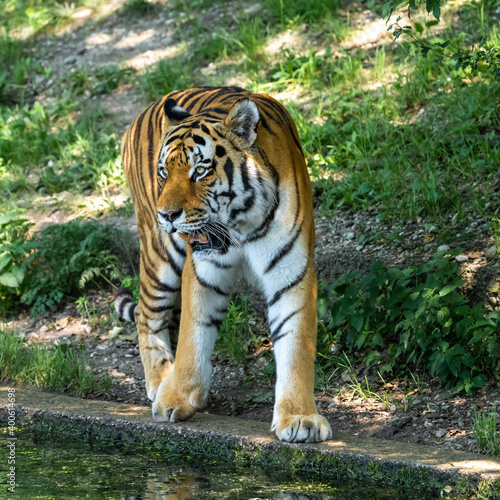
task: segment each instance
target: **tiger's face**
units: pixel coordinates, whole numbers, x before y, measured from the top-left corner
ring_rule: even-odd
[[[226,252],[234,240],[259,221],[259,195],[265,191],[265,183],[252,156],[252,147],[257,137],[256,130],[259,119],[256,103],[246,100],[235,104],[223,122],[198,116],[192,116],[177,106],[170,104],[170,115],[166,105],[167,118],[176,123],[167,129],[160,151],[157,164],[157,174],[159,193],[157,213],[159,227],[167,233],[177,232],[190,244],[193,251],[205,255]]]

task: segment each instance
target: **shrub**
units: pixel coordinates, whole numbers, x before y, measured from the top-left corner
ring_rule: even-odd
[[[0,279],[1,313],[13,312],[23,304],[31,307],[31,314],[36,315],[49,308],[53,308],[66,297],[74,297],[91,284],[98,287],[119,282],[126,272],[124,254],[123,235],[116,228],[91,221],[72,221],[66,224],[50,226],[28,239],[26,230],[30,225],[26,220],[17,218],[16,214],[10,213],[0,219],[0,235],[5,242],[0,247]]]
[[[348,352],[360,351],[367,366],[377,365],[380,372],[392,372],[403,366],[409,367],[420,366],[456,392],[464,390],[468,394],[485,385],[488,379],[486,374],[496,369],[498,346],[497,333],[500,329],[500,311],[488,312],[483,304],[471,304],[469,300],[461,291],[464,281],[459,274],[459,265],[440,251],[429,262],[402,270],[395,268],[386,269],[379,261],[374,263],[369,274],[360,280],[360,272],[345,274],[333,284],[328,297],[322,294],[321,305],[325,310],[325,299],[333,300],[328,308],[330,315],[327,327],[337,340],[341,341]],[[449,253],[453,256],[459,254],[456,250]]]
[[[36,247],[36,243],[27,239],[27,233],[31,224],[24,218],[18,217],[18,212],[10,212],[0,217],[0,314],[6,313],[19,299],[20,290],[25,277],[26,272],[30,265],[32,260],[33,252]]]

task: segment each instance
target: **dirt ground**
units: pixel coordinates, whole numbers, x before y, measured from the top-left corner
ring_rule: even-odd
[[[355,394],[348,373],[335,373],[324,391],[316,393],[318,409],[331,423],[333,429],[357,435],[411,442],[441,445],[463,450],[475,450],[471,426],[475,407],[486,410],[500,402],[500,390],[494,383],[468,399],[448,393],[435,380],[422,378],[418,387],[409,388],[396,381],[369,379],[370,389],[378,396],[371,400]],[[422,219],[391,227],[382,225],[374,216],[338,211],[334,218],[324,217],[318,208],[315,215],[317,233],[316,268],[319,279],[331,282],[341,274],[358,269],[367,269],[374,260],[405,267],[430,257],[437,248],[432,227]],[[10,323],[28,342],[69,343],[85,346],[89,367],[101,374],[107,373],[114,381],[107,399],[147,404],[143,373],[134,326],[109,320],[94,324],[77,311],[75,304],[68,304],[64,309],[36,318],[23,317]],[[52,66],[53,71],[70,71],[81,64],[98,65],[125,63],[139,70],[175,52],[176,48],[169,39],[166,27],[179,21],[162,14],[155,18],[129,20],[118,16],[97,24],[91,31],[83,26],[68,30],[55,39],[40,37],[36,55],[42,62]],[[236,366],[215,359],[212,389],[207,411],[217,414],[231,415],[271,422],[273,402],[273,381],[262,375],[262,366],[269,361],[269,346],[264,340],[243,366]],[[492,308],[499,305],[497,281],[500,275],[500,263],[486,258],[485,253],[493,244],[484,220],[470,220],[451,246],[464,248],[463,269],[469,280],[469,292],[486,299]],[[116,120],[117,129],[122,131],[146,105],[135,88],[123,87],[108,95],[94,97]],[[48,224],[65,222],[83,213],[65,209],[60,194],[43,199],[44,210],[38,208],[27,214],[39,230]],[[111,311],[111,297],[95,291],[88,296],[91,305],[96,304],[96,319],[106,320]],[[371,47],[387,32],[384,23],[374,23],[367,17],[366,24],[371,23],[371,37],[359,41],[360,46]],[[101,219],[136,234],[135,220],[114,215]],[[82,199],[91,212],[103,201],[97,192]],[[40,97],[47,102],[54,97],[50,82],[44,82]],[[396,233],[402,237],[394,244],[369,236]],[[111,193],[111,199],[119,209],[126,202],[123,193]],[[257,307],[257,320],[265,335],[266,321],[262,311]],[[364,383],[364,371],[355,374]],[[361,235],[366,235],[365,243],[359,243]],[[79,19],[83,21],[88,13],[83,12]],[[202,71],[216,71],[212,66]]]

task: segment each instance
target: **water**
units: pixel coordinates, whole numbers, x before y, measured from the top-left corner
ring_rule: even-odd
[[[393,488],[369,487],[350,482],[344,482],[296,473],[269,471],[258,468],[216,464],[208,460],[197,460],[196,465],[189,464],[185,457],[176,456],[166,459],[154,454],[144,454],[135,452],[125,453],[84,444],[38,443],[29,434],[18,433],[16,453],[16,483],[15,495],[7,491],[7,458],[8,452],[5,437],[0,444],[0,499],[7,499],[115,499],[119,500],[202,499],[266,499],[365,500],[421,500],[434,498],[423,494]]]

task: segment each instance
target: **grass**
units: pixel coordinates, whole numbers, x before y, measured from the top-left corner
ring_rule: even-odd
[[[500,441],[499,434],[497,430],[497,419],[496,408],[494,407],[489,413],[483,412],[478,413],[476,408],[474,408],[473,427],[473,431],[475,440],[480,452],[497,456],[500,455]]]
[[[0,381],[6,380],[15,385],[32,385],[39,388],[59,392],[69,392],[79,395],[93,395],[106,393],[110,387],[111,382],[108,377],[96,378],[94,374],[86,365],[85,357],[80,349],[64,344],[49,348],[32,344],[28,345],[13,334],[0,329]]]
[[[257,340],[253,332],[251,326],[252,315],[249,309],[247,296],[243,296],[239,299],[233,300],[229,305],[227,314],[220,328],[218,337],[216,343],[216,347],[219,357],[225,357],[231,361],[240,365],[246,363],[246,357],[249,352],[249,345]]]

